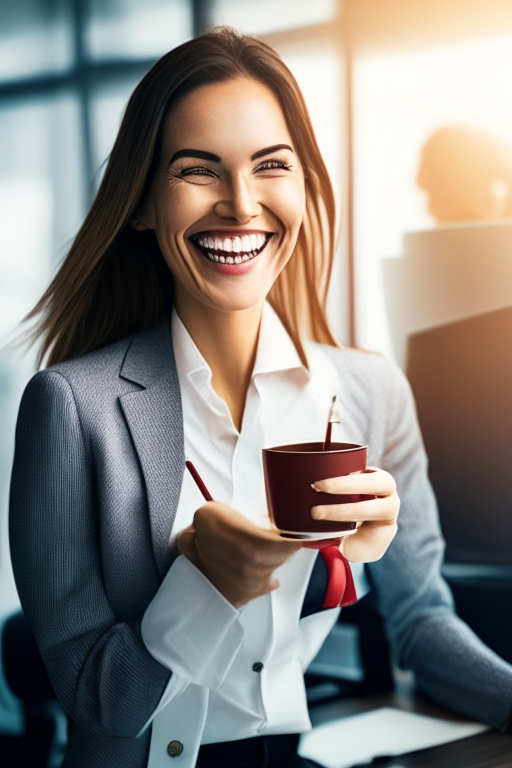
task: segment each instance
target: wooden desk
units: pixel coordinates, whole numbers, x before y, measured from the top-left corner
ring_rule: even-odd
[[[495,731],[490,731],[472,737],[447,744],[397,757],[387,758],[378,758],[368,765],[380,768],[422,768],[429,765],[435,768],[512,768],[512,737]],[[434,717],[440,717],[458,722],[465,719],[435,704],[415,690],[411,681],[397,681],[395,693],[362,696],[313,707],[310,712],[313,725],[317,725],[347,716],[369,711],[382,707],[392,707]],[[352,768],[364,768],[358,765]]]

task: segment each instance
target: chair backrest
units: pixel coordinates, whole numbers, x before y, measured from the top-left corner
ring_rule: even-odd
[[[438,501],[442,528],[449,548],[463,559],[472,559],[483,562],[512,562],[512,514],[511,491],[512,469],[512,306],[409,336],[407,360],[407,374],[416,399],[419,419],[429,460],[429,473]]]

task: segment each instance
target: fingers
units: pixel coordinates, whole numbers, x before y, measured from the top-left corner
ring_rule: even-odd
[[[393,477],[387,472],[381,469],[372,468],[368,468],[370,471],[316,481],[313,485],[314,490],[335,494],[357,494],[383,496],[392,495],[396,490],[396,485]]]
[[[253,562],[277,567],[288,559],[302,547],[302,542],[283,538],[274,530],[261,527],[256,525],[242,515],[231,508],[218,502],[208,502],[196,511],[194,518],[194,527],[198,535],[210,538],[212,534],[222,535],[223,539],[230,542],[239,549],[242,557],[249,559]]]
[[[312,507],[311,512],[312,517],[317,520],[326,520],[343,522],[348,521],[362,522],[367,521],[373,521],[394,523],[398,514],[400,503],[398,495],[395,490],[391,495],[381,496],[373,499],[356,502],[351,502],[342,504],[320,505]]]
[[[340,546],[343,555],[351,562],[373,562],[380,559],[384,554],[395,536],[397,531],[397,526],[395,522],[389,525],[384,525],[380,523],[365,522],[358,530],[356,534],[344,538]]]
[[[257,526],[229,507],[214,501],[207,503],[196,511],[193,524],[179,533],[177,543],[179,552],[187,557],[228,601],[238,608],[257,598],[278,588],[279,584],[273,572],[302,547],[301,541],[282,539],[276,531]]]

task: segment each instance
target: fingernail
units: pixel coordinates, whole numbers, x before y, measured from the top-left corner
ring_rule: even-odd
[[[316,491],[316,492],[320,492],[320,490],[316,485],[316,483],[312,483],[311,485],[312,489]]]

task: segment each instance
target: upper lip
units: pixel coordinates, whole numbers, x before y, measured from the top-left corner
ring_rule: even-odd
[[[193,238],[206,237],[210,236],[217,237],[234,237],[238,236],[241,237],[245,235],[257,234],[270,235],[275,234],[274,232],[260,229],[226,229],[228,228],[216,229],[211,229],[195,232],[188,237]]]

